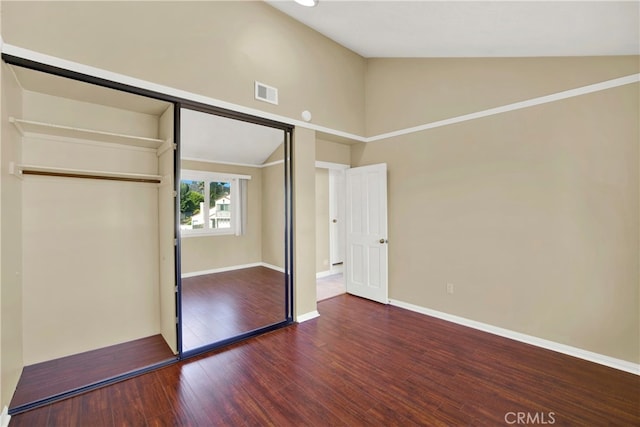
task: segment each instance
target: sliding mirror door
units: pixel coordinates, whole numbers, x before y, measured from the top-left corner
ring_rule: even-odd
[[[182,348],[183,353],[196,352],[228,343],[290,321],[290,277],[285,260],[287,223],[286,200],[287,189],[285,185],[289,131],[283,127],[274,127],[230,118],[182,107],[180,111],[180,254],[181,283],[180,287]]]

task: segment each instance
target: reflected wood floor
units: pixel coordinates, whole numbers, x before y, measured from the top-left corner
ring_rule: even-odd
[[[302,426],[411,426],[507,425],[512,413],[522,412],[550,424],[565,426],[640,425],[639,407],[640,377],[395,307],[382,305],[348,295],[342,295],[319,303],[321,317],[257,337],[216,352],[204,355],[98,390],[16,416],[11,421],[11,427],[30,426],[243,426],[247,425]]]
[[[85,386],[171,359],[175,358],[174,354],[161,335],[152,336],[65,357],[24,367],[17,388],[11,402],[10,408],[16,407]]]
[[[183,351],[190,350],[285,320],[285,274],[275,270],[260,266],[187,278],[182,279],[182,313]]]

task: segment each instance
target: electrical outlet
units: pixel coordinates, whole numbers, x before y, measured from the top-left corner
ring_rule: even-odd
[[[451,283],[447,283],[446,288],[447,293],[449,294],[453,294],[454,292],[454,285]]]

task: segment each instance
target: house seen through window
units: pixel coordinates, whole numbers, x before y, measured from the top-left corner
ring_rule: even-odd
[[[235,208],[238,208],[235,195],[237,180],[232,178],[225,179],[217,174],[192,171],[184,171],[180,184],[180,227],[183,234],[235,234],[233,213]]]

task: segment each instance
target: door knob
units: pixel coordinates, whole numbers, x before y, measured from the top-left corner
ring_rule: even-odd
[[[337,223],[339,221],[337,219],[333,219],[332,221],[333,223]]]
[[[388,240],[383,238],[379,240],[379,243],[382,244],[388,243]]]

